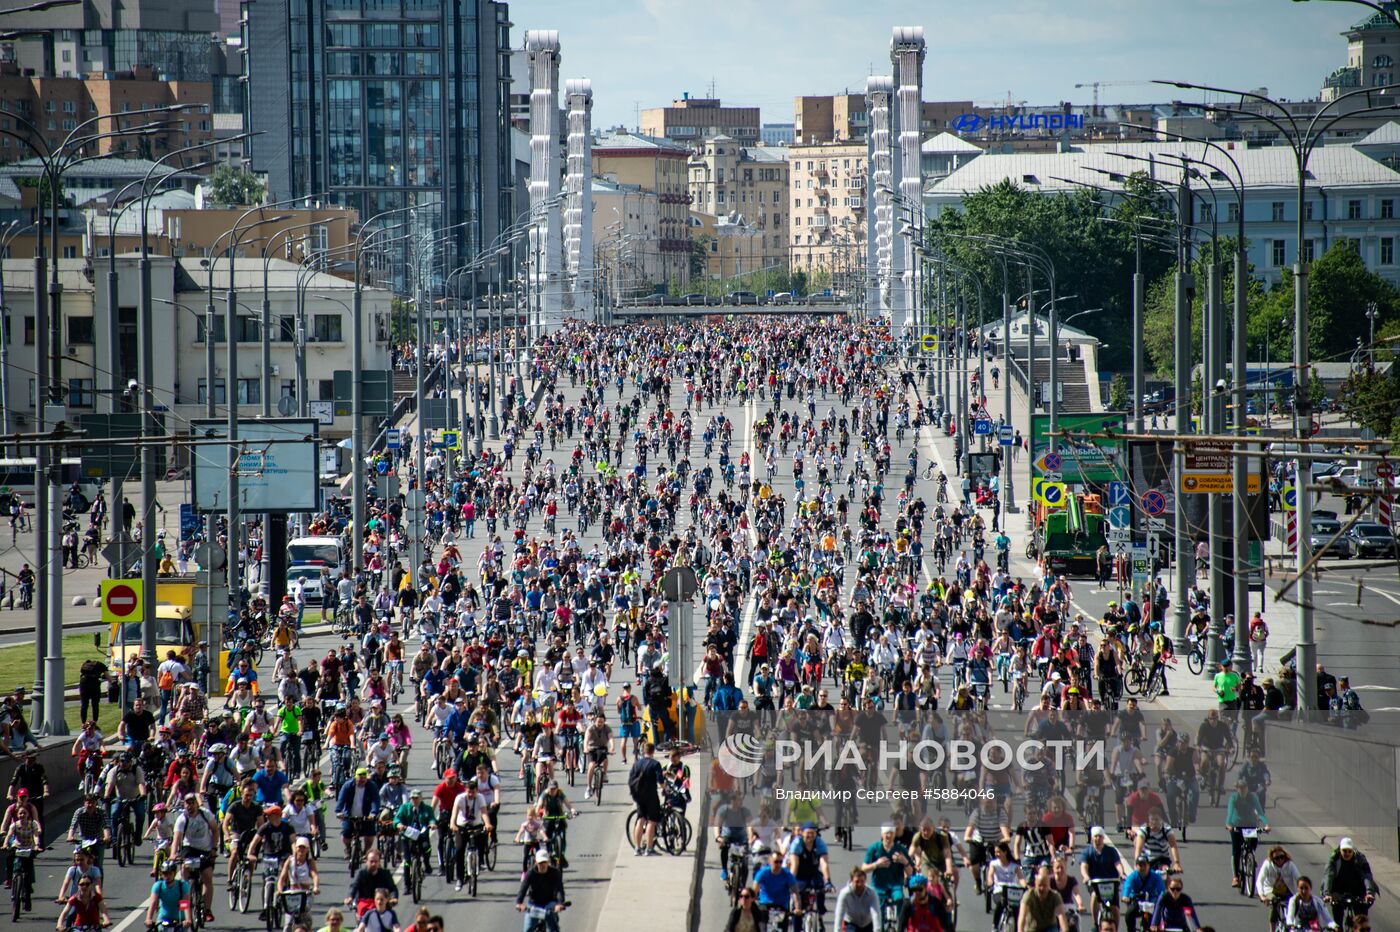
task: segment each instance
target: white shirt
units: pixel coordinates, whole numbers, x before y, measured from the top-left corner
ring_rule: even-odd
[[[458,829],[481,824],[482,820],[481,815],[484,809],[481,796],[463,792],[457,796],[454,801],[450,816],[450,823],[453,827]]]

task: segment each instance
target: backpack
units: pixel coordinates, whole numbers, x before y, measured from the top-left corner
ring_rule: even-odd
[[[173,672],[166,670],[159,673],[158,688],[162,690],[172,690],[175,685]]]

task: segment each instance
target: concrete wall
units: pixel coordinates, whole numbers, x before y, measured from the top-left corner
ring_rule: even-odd
[[[1285,782],[1324,809],[1335,825],[1353,837],[1363,851],[1380,852],[1394,860],[1400,853],[1400,794],[1397,783],[1397,755],[1400,751],[1400,736],[1392,727],[1387,732],[1395,738],[1382,739],[1387,729],[1375,721],[1363,732],[1312,724],[1272,721],[1267,728],[1266,746],[1276,781]]]

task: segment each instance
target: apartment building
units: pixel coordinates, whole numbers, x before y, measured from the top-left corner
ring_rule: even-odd
[[[595,260],[602,271],[597,278],[600,287],[610,295],[624,298],[653,293],[657,284],[666,280],[659,235],[661,210],[660,195],[634,184],[621,184],[595,177],[592,181],[592,222]]]
[[[794,130],[795,144],[809,145],[836,142],[865,140],[868,130],[865,94],[844,93],[835,95],[799,96],[794,99]],[[964,113],[983,112],[974,107],[972,101],[924,101],[921,106],[921,136],[925,140],[956,125],[957,118]]]
[[[689,281],[690,257],[688,164],[691,150],[668,140],[616,129],[596,136],[592,146],[593,175],[614,184],[634,186],[657,196],[659,212],[655,241],[662,277],[656,283],[668,288],[673,284],[683,284]]]
[[[673,101],[671,106],[641,110],[640,129],[643,135],[666,139],[696,148],[706,139],[718,135],[730,136],[743,145],[757,145],[761,141],[759,107],[724,107],[719,98],[692,98],[686,92],[681,99]]]
[[[786,150],[743,146],[731,137],[721,135],[705,140],[689,163],[689,185],[692,212],[701,212],[718,217],[739,217],[755,233],[758,254],[764,266],[786,266],[788,261],[788,168]],[[745,241],[746,248],[756,244]]]
[[[0,127],[34,139],[34,129],[43,147],[56,150],[81,123],[101,116],[118,115],[100,124],[104,132],[151,123],[156,117],[150,114],[124,118],[120,114],[180,104],[188,105],[186,110],[161,116],[170,131],[137,138],[101,137],[83,149],[88,155],[116,155],[157,159],[177,149],[210,141],[213,137],[212,85],[207,81],[168,80],[142,65],[129,71],[96,73],[83,77],[43,77],[24,73],[15,62],[0,61]],[[31,148],[9,136],[0,136],[0,164],[31,157]]]
[[[790,261],[792,267],[814,273],[822,269],[834,275],[854,268],[856,258],[864,248],[866,215],[866,144],[846,142],[814,145],[795,145],[787,149],[790,202]]]

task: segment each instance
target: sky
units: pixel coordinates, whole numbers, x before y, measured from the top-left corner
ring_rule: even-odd
[[[796,0],[510,0],[514,44],[520,48],[527,28],[559,29],[562,55],[561,78],[591,78],[594,97],[594,128],[637,125],[637,109],[666,105],[686,92],[705,97],[711,86],[726,105],[760,106],[762,122],[792,122],[794,96],[864,91],[867,74],[890,74],[889,39],[894,25],[924,25],[928,51],[924,72],[924,100],[971,100],[984,105],[1012,102],[1092,104],[1092,88],[1074,85],[1091,82],[1132,82],[1100,87],[1101,104],[1205,98],[1187,91],[1150,86],[1153,79],[1170,79],[1242,89],[1267,88],[1274,97],[1315,97],[1326,74],[1345,63],[1346,43],[1339,33],[1370,11],[1347,2],[1272,0]]]

